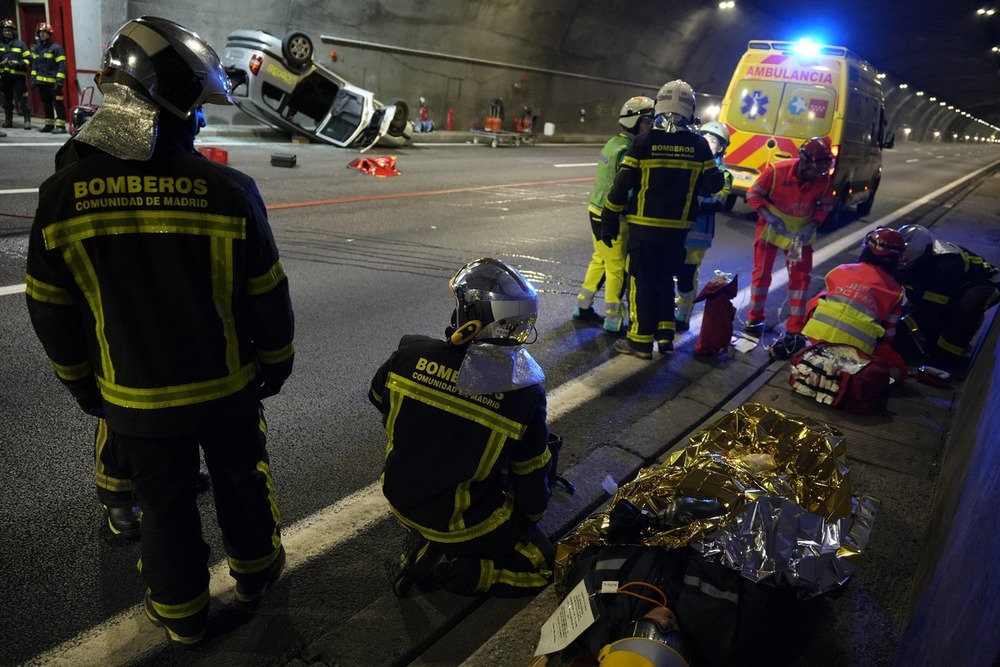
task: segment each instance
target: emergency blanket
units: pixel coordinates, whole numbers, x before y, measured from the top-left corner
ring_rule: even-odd
[[[698,339],[695,346],[695,353],[701,356],[721,356],[727,352],[733,335],[733,320],[737,311],[732,302],[738,291],[738,276],[716,270],[714,278],[705,285],[695,299],[694,303],[706,301]]]
[[[380,156],[378,157],[364,157],[358,158],[351,162],[348,167],[376,177],[388,177],[401,175],[396,168],[396,158],[393,156]]]
[[[844,344],[830,344],[821,342],[806,348],[791,357],[790,385],[797,393],[814,398],[818,402],[837,407],[856,414],[876,414],[887,407],[890,378],[889,368],[853,346]]]
[[[655,528],[641,532],[633,543],[639,546],[659,546],[670,550],[689,546],[711,562],[720,563],[754,582],[793,587],[800,598],[814,597],[843,586],[859,566],[880,500],[854,494],[846,464],[846,437],[829,425],[795,420],[761,404],[747,403],[690,437],[688,446],[667,456],[663,463],[640,470],[635,480],[621,486],[607,508],[592,515],[556,545],[555,582],[563,591],[576,557],[588,547],[614,545],[612,517],[620,503],[640,509]],[[689,513],[685,521],[662,520],[680,500],[682,505],[702,503],[721,506],[719,513]]]

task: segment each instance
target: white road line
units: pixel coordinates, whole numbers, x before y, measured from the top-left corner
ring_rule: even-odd
[[[391,515],[377,481],[330,506],[283,529],[283,541],[287,550],[287,573],[344,542],[374,523]],[[74,666],[81,664],[129,664],[167,641],[161,632],[152,630],[141,604],[130,609],[32,660],[29,664]],[[548,392],[549,421],[554,422],[577,407],[597,398],[621,380],[650,363],[628,356],[616,355],[588,372]],[[988,165],[949,184],[873,222],[870,226],[886,225],[934,198],[994,166]],[[225,600],[232,599],[233,581],[228,575],[228,566],[224,560],[211,569],[211,595]],[[848,248],[855,247],[867,232],[867,228],[848,235],[817,250],[813,257],[819,264]],[[771,288],[779,287],[787,283],[787,272],[780,271],[773,278]],[[692,317],[691,328],[696,332],[700,327],[701,313]],[[739,291],[738,300],[748,299],[748,286]]]
[[[554,164],[553,167],[556,168],[593,168],[597,166],[597,162],[592,162],[588,163],[570,163]]]
[[[23,294],[26,288],[26,284],[20,284],[5,286],[0,286],[0,296],[11,294]]]
[[[35,194],[39,191],[37,187],[35,188],[11,189],[0,190],[0,195],[27,194]]]

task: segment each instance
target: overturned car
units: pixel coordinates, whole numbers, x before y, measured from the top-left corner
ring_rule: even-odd
[[[397,99],[384,104],[375,99],[373,93],[354,86],[330,70],[315,62],[313,41],[304,32],[291,31],[280,39],[262,30],[235,30],[229,34],[223,56],[223,63],[232,84],[234,101],[240,109],[269,126],[282,131],[306,136],[311,140],[364,151],[375,145],[400,146],[410,139],[413,130],[406,103]]]

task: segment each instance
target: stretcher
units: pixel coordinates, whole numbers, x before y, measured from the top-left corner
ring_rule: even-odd
[[[522,144],[533,144],[535,135],[531,132],[500,131],[494,131],[482,129],[472,129],[473,139],[473,144],[485,143],[489,143],[493,149],[503,145],[511,145],[518,146]]]

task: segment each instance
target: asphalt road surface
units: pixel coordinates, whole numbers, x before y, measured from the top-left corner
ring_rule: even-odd
[[[356,664],[348,657],[310,652],[310,646],[339,627],[353,628],[345,644],[374,647],[384,642],[379,614],[414,602],[392,598],[383,563],[397,556],[403,536],[390,517],[376,485],[385,443],[378,413],[365,398],[371,377],[404,333],[441,334],[453,308],[446,280],[469,259],[493,255],[517,265],[540,291],[539,339],[529,349],[546,371],[552,429],[563,437],[562,464],[565,468],[684,390],[694,336],[685,336],[672,358],[641,364],[609,364],[612,337],[570,318],[592,245],[585,211],[600,145],[542,145],[495,149],[479,145],[419,145],[394,151],[400,176],[378,179],[346,167],[358,154],[329,147],[217,137],[200,143],[227,149],[229,164],[254,176],[262,192],[291,285],[297,327],[295,371],[279,396],[266,400],[271,460],[288,544],[288,568],[255,619],[236,617],[225,604],[233,593],[223,565],[213,570],[213,635],[207,652],[177,653],[137,610],[145,589],[135,568],[139,544],[109,538],[94,492],[92,450],[94,420],[81,413],[55,377],[29,325],[23,295],[25,250],[39,183],[50,173],[58,141],[13,129],[0,143],[0,362],[0,571],[5,579],[0,664],[212,665]],[[822,235],[817,248],[840,243],[846,250],[814,268],[814,288],[832,265],[855,259],[862,234],[880,219],[905,207],[930,215],[948,199],[942,195],[916,206],[924,197],[1000,159],[996,146],[902,144],[885,154],[885,174],[871,215]],[[717,268],[741,274],[741,287],[748,283],[754,222],[741,202],[732,213],[719,215],[717,238],[703,265],[703,278]],[[441,643],[415,629],[413,637],[367,664],[407,664],[429,649],[423,664],[458,664],[476,645],[475,635]],[[478,632],[487,633],[519,608],[515,602],[476,609]],[[206,537],[218,562],[224,557],[209,494],[200,499]],[[769,301],[769,319],[777,322],[786,291],[777,282]],[[271,167],[271,153],[296,152],[296,168]],[[444,616],[470,614],[461,604],[441,603],[436,610]]]

